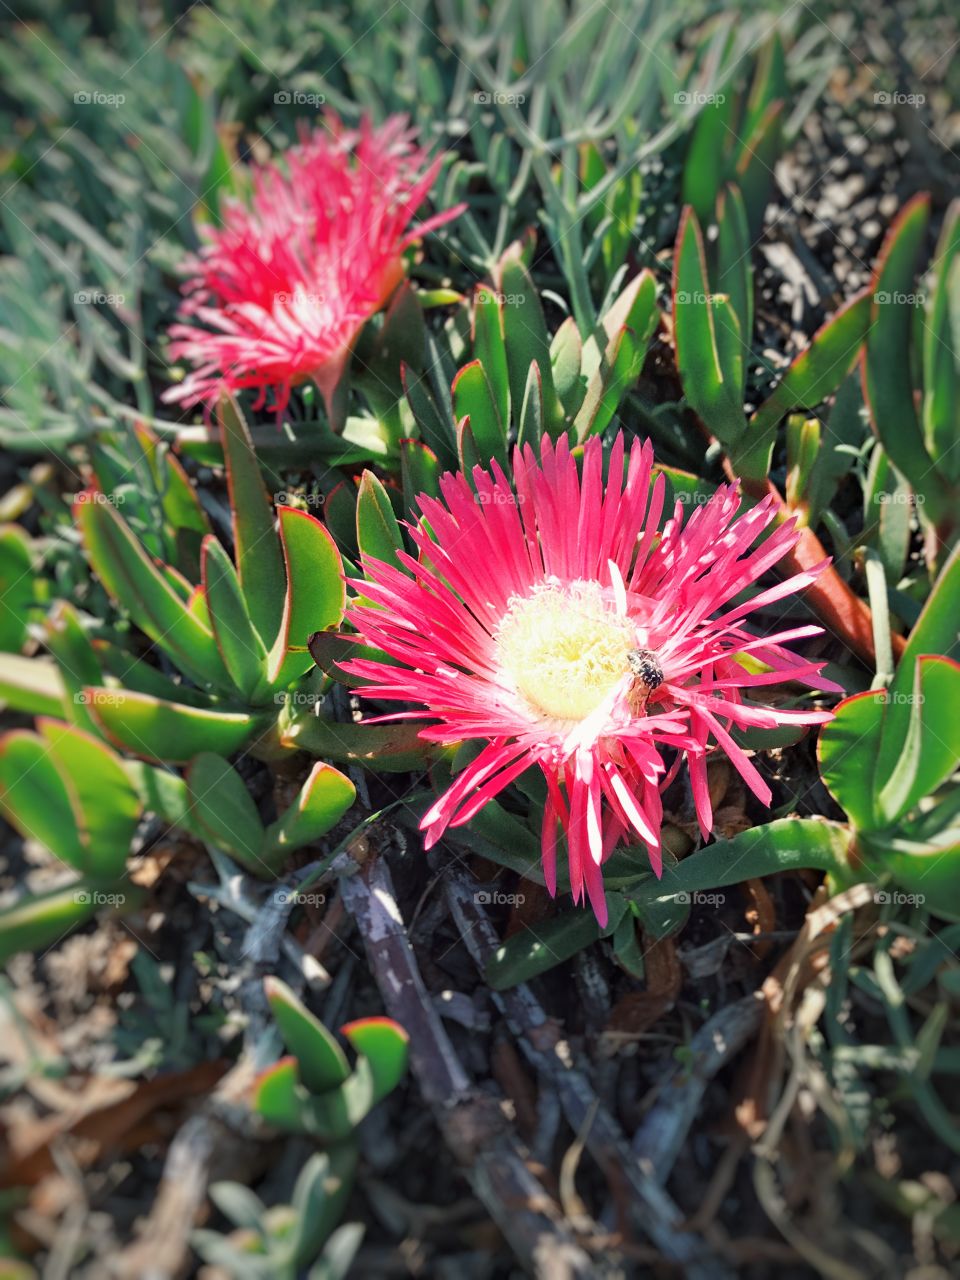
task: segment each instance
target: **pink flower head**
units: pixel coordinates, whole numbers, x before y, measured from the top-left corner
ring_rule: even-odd
[[[278,415],[286,408],[292,387],[312,378],[329,405],[362,326],[385,304],[403,276],[402,253],[412,241],[457,215],[461,208],[447,210],[411,228],[410,222],[435,181],[443,157],[430,161],[402,117],[392,117],[377,129],[365,121],[358,130],[347,129],[332,115],[324,127],[306,135],[284,155],[283,164],[271,163],[253,169],[251,202],[225,201],[222,227],[207,230],[205,246],[186,262],[182,322],[171,326],[171,360],[184,359],[195,367],[180,385],[168,389],[163,399],[189,406],[215,399],[221,390],[258,389],[258,409],[272,390]]]
[[[661,875],[661,792],[685,757],[703,836],[713,827],[705,758],[710,748],[722,748],[753,793],[769,805],[772,793],[753,763],[731,736],[731,727],[823,723],[831,712],[776,710],[745,701],[744,693],[788,680],[831,691],[837,687],[818,675],[823,663],[805,661],[784,644],[820,633],[819,626],[795,626],[769,636],[753,634],[743,626],[748,614],[810,585],[824,564],[733,604],[796,543],[793,521],[778,526],[756,547],[757,539],[776,519],[771,498],[736,517],[742,501],[735,485],[724,486],[683,524],[681,502],[659,534],[666,482],[661,474],[652,482],[653,446],[634,441],[627,460],[622,432],[613,445],[606,486],[602,478],[602,443],[595,437],[583,449],[582,479],[565,437],[556,446],[544,438],[539,463],[530,446],[514,451],[515,493],[499,466],[473,471],[476,494],[462,474],[446,474],[441,481],[442,501],[425,495],[418,500],[424,520],[410,530],[420,557],[399,553],[406,572],[378,561],[363,561],[370,580],[352,584],[372,603],[355,604],[347,615],[362,639],[404,665],[357,659],[344,665],[349,672],[372,682],[361,690],[368,697],[421,703],[438,723],[422,730],[422,738],[446,744],[478,738],[487,744],[422,819],[428,848],[451,826],[465,824],[490,799],[533,764],[541,768],[548,788],[542,835],[543,874],[551,894],[556,892],[557,825],[565,834],[570,882],[576,902],[586,894],[601,925],[607,918],[601,867],[621,838],[638,838],[646,845],[654,872]],[[668,771],[663,752],[675,753]],[[397,718],[424,714],[402,710]]]

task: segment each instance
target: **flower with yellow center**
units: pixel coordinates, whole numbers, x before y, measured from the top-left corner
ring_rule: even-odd
[[[507,678],[536,712],[561,721],[583,721],[609,696],[628,671],[628,654],[635,644],[635,631],[627,618],[618,614],[608,589],[593,581],[577,581],[564,585],[555,580],[538,585],[530,596],[513,598],[497,632],[498,661]]]

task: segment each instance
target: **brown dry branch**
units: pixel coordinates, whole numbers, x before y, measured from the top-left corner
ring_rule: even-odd
[[[480,1093],[470,1082],[426,988],[408,938],[387,865],[381,857],[370,858],[358,872],[350,857],[343,854],[334,867],[343,873],[341,885],[344,904],[355,919],[374,975],[388,1011],[409,1033],[412,1070],[425,1101],[430,1105],[442,1134],[473,1189],[499,1227],[521,1264],[537,1275],[556,1280],[600,1275],[593,1261],[565,1227],[558,1207],[526,1163],[525,1154],[498,1101],[488,1092]]]
[[[612,1185],[628,1192],[636,1225],[654,1242],[664,1259],[682,1267],[689,1280],[724,1280],[732,1274],[726,1265],[699,1235],[683,1232],[683,1214],[656,1179],[643,1168],[611,1113],[601,1104],[585,1072],[571,1062],[569,1045],[563,1040],[559,1026],[547,1016],[527,983],[492,995],[517,1038],[521,1050],[542,1077],[556,1088],[568,1124],[579,1134],[583,1133],[585,1145]],[[464,941],[480,972],[501,943],[485,912],[476,901],[475,887],[463,873],[452,869],[445,879],[445,894]]]

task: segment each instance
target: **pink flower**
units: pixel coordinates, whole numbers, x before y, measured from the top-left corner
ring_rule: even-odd
[[[258,409],[272,390],[278,414],[286,407],[292,387],[313,379],[329,405],[362,327],[387,301],[404,275],[403,252],[412,241],[457,215],[462,207],[445,211],[412,228],[409,224],[434,182],[443,157],[430,161],[402,117],[392,117],[377,129],[365,121],[359,130],[347,130],[334,116],[286,153],[282,164],[270,163],[253,170],[251,202],[225,201],[222,226],[206,231],[207,244],[186,262],[182,322],[171,326],[170,357],[195,366],[182,383],[167,390],[163,399],[189,406],[215,399],[221,390],[258,389]]]
[[[594,437],[583,449],[582,479],[565,437],[555,446],[544,439],[539,463],[529,446],[514,453],[515,494],[500,468],[474,470],[475,494],[464,475],[447,474],[441,481],[443,501],[421,495],[423,522],[410,530],[420,557],[400,554],[407,573],[378,561],[363,561],[370,581],[352,583],[371,603],[355,604],[347,615],[361,637],[403,666],[356,658],[345,669],[372,682],[361,690],[368,697],[420,703],[436,721],[421,737],[444,744],[479,738],[487,744],[422,819],[428,848],[451,826],[461,825],[528,767],[539,765],[548,785],[542,837],[543,871],[550,893],[556,893],[557,826],[564,830],[572,893],[578,903],[585,893],[601,925],[607,920],[601,867],[620,840],[640,838],[660,876],[661,793],[684,758],[688,762],[696,811],[705,837],[713,826],[705,759],[710,748],[723,749],[752,792],[769,805],[771,789],[730,733],[732,727],[824,723],[831,712],[777,710],[745,701],[743,694],[789,680],[830,691],[838,687],[818,675],[823,663],[805,661],[784,645],[820,633],[818,626],[794,626],[769,636],[750,633],[743,624],[750,613],[808,586],[825,564],[733,604],[792,547],[798,537],[791,521],[778,527],[751,549],[776,516],[770,499],[737,516],[741,501],[735,486],[724,486],[683,525],[681,503],[658,534],[664,501],[664,476],[651,483],[652,445],[634,441],[627,460],[622,432],[614,443],[604,485],[601,442]],[[396,718],[423,715],[407,709]]]

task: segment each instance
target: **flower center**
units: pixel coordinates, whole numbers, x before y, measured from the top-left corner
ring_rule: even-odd
[[[552,581],[538,586],[530,597],[514,597],[497,630],[499,662],[521,695],[538,711],[561,720],[582,720],[591,713],[628,670],[628,654],[635,645],[635,628],[604,599],[604,589],[593,581],[577,581],[564,585]]]

